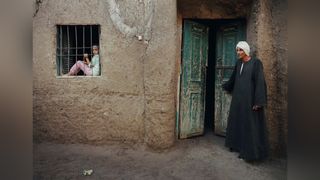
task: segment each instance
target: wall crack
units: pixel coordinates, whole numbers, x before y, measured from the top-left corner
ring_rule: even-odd
[[[34,6],[34,11],[33,16],[34,18],[37,14],[43,1],[44,0],[35,0],[33,4]]]
[[[117,0],[107,0],[109,6],[108,9],[109,14],[113,24],[118,31],[119,31],[127,37],[137,37],[140,41],[143,38],[146,44],[151,40],[152,28],[151,29],[154,14],[155,12],[155,0],[145,0],[143,1],[144,7],[144,24],[140,26],[130,26],[125,23],[121,15],[120,8],[119,10],[119,6],[116,1]],[[142,34],[139,33],[142,33],[138,31],[141,29],[143,30]],[[142,4],[142,0],[138,1]]]

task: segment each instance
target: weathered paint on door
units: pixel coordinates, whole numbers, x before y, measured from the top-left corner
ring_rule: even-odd
[[[227,81],[228,81],[231,75],[235,65],[237,59],[236,54],[235,47],[237,42],[245,39],[244,26],[241,22],[232,24],[223,25],[218,28],[217,35],[216,50],[215,85],[215,127],[215,134],[225,136],[230,105],[232,97],[224,91],[222,89],[221,85]]]
[[[204,128],[204,120],[205,90],[205,80],[207,60],[208,42],[208,27],[192,21],[185,20],[183,30],[183,43],[181,83],[180,92],[180,116],[179,125],[179,138],[185,138],[189,137],[203,134]]]

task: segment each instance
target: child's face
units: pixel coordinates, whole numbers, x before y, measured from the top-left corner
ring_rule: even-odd
[[[98,48],[94,47],[93,49],[93,53],[94,55],[98,54],[99,51]]]

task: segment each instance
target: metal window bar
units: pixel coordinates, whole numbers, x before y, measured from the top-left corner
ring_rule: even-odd
[[[83,50],[82,50],[84,55],[85,51],[85,26],[84,25],[82,26],[83,30]]]
[[[98,39],[97,44],[99,47],[99,53],[100,51],[100,38],[101,30],[102,29],[98,28],[100,26],[97,26],[97,41]],[[100,71],[99,75],[101,75],[102,67],[101,58],[99,61],[99,67],[100,65],[99,73]]]
[[[67,65],[69,71],[70,69],[70,44],[69,31],[69,26],[67,26],[67,35],[68,49],[68,67]]]
[[[92,52],[92,26],[90,26],[90,46],[91,44],[90,48],[91,60],[93,55]]]
[[[99,34],[100,30],[97,26],[77,25],[73,27],[74,26],[68,26],[58,25],[57,29],[59,33],[57,37],[59,41],[57,45],[59,49],[57,50],[58,56],[57,54],[58,63],[57,65],[58,75],[61,75],[68,72],[73,64],[74,64],[73,59],[77,60],[79,55],[80,55],[78,51],[82,49],[82,53],[86,53],[87,48],[91,50],[91,52],[87,52],[88,54],[93,55],[92,53],[93,39],[96,38],[97,42],[98,45],[99,43]],[[82,31],[82,48],[81,45],[79,47],[78,32],[82,26],[83,33]],[[93,37],[93,30],[98,31],[98,34],[94,34],[95,36]],[[90,37],[90,42],[86,42],[86,38],[88,41]],[[89,33],[88,31],[90,31],[90,34]],[[75,37],[75,39],[72,38]],[[90,26],[90,30],[89,29]]]
[[[78,54],[77,53],[78,49],[77,48],[78,43],[77,34],[77,26],[73,26],[75,27],[75,33],[76,47],[75,49],[76,53],[76,57],[75,61],[77,62],[78,58]]]
[[[62,65],[63,67],[62,58],[62,28],[63,27],[59,26],[60,34],[60,52],[59,56],[60,54],[59,61],[59,75],[61,75],[62,71]]]
[[[66,68],[68,67],[67,62],[68,64],[68,55],[66,50],[67,50],[68,43],[67,40],[67,33],[66,28],[63,27],[62,30],[63,35],[62,33],[63,47],[62,52],[63,58],[62,56],[63,66],[63,73],[66,73]]]

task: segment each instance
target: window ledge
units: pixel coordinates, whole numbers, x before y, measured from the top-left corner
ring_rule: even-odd
[[[82,78],[100,78],[101,76],[102,75],[98,76],[56,76],[57,79],[67,79]]]

